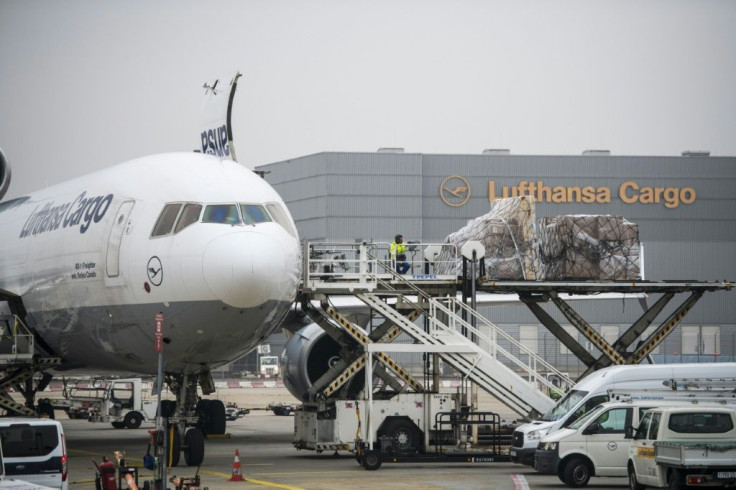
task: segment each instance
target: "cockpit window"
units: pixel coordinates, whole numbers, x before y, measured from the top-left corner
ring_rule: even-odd
[[[237,207],[235,204],[218,204],[216,205],[208,205],[205,209],[202,222],[207,223],[219,223],[235,225],[240,223],[240,219]]]
[[[286,213],[279,203],[267,203],[266,206],[267,210],[277,223],[283,227],[288,233],[295,237],[296,237],[296,232],[293,227]]]
[[[241,204],[240,207],[244,222],[249,225],[253,225],[257,223],[268,222],[272,221],[270,217],[262,205],[246,204]]]
[[[198,221],[202,210],[202,205],[198,204],[186,204],[183,209],[175,227],[174,234],[179,232],[188,226]]]
[[[172,204],[167,204],[162,211],[155,225],[151,236],[156,237],[170,234],[177,216],[182,206],[181,202]]]

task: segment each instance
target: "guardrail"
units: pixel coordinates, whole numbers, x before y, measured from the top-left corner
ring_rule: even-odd
[[[21,361],[27,362],[32,360],[34,352],[34,336],[17,315],[0,315],[0,362],[6,364],[10,364]]]
[[[422,243],[418,242],[406,243],[407,248],[405,260],[399,261],[390,255],[390,242],[362,242],[358,243],[338,242],[317,242],[303,241],[303,282],[305,289],[329,288],[331,284],[337,284],[341,287],[345,287],[347,283],[353,284],[356,289],[372,290],[380,280],[387,281],[395,280],[395,272],[409,266],[401,278],[411,281],[453,281],[457,279],[457,275],[453,273],[436,274],[436,269],[448,270],[447,265],[438,263],[436,258],[443,252],[443,256],[450,256],[444,262],[455,264],[458,256],[457,248],[454,244]],[[401,268],[402,262],[407,265]]]

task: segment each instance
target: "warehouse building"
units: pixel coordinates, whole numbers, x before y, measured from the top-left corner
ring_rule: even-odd
[[[372,153],[325,152],[268,164],[258,168],[286,201],[304,241],[362,241],[390,242],[397,233],[403,234],[405,241],[442,242],[447,235],[463,227],[469,220],[487,213],[493,199],[527,194],[535,197],[537,218],[559,215],[617,215],[637,224],[643,249],[642,265],[646,280],[735,280],[736,271],[736,157],[711,157],[708,152],[683,152],[681,156],[618,156],[597,149],[575,156],[516,155],[506,150],[486,150],[476,155],[458,155],[407,153],[396,147]],[[736,361],[736,291],[707,293],[678,327],[653,353],[655,362]],[[482,313],[563,370],[576,374],[583,366],[524,306],[483,309]],[[637,301],[589,301],[577,304],[575,309],[611,343],[643,313]],[[548,311],[564,325],[564,321],[554,309]],[[658,326],[668,314],[667,310],[654,323]],[[569,326],[565,329],[577,336],[576,330]]]

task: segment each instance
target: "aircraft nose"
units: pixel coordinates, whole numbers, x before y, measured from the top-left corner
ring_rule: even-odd
[[[296,282],[298,274],[298,260],[286,244],[271,236],[251,231],[232,233],[218,237],[208,244],[203,254],[203,274],[207,285],[213,294],[228,305],[241,308],[257,307],[270,300],[283,301],[293,301],[296,289]]]

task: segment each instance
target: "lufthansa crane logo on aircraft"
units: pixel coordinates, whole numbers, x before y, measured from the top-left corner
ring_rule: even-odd
[[[464,177],[457,175],[452,175],[445,178],[440,185],[440,197],[443,202],[448,205],[454,207],[462,206],[467,203],[471,195],[469,182]]]
[[[162,265],[160,259],[156,256],[152,256],[149,260],[147,266],[147,275],[151,283],[155,286],[160,286],[162,282],[163,278],[163,274]]]

